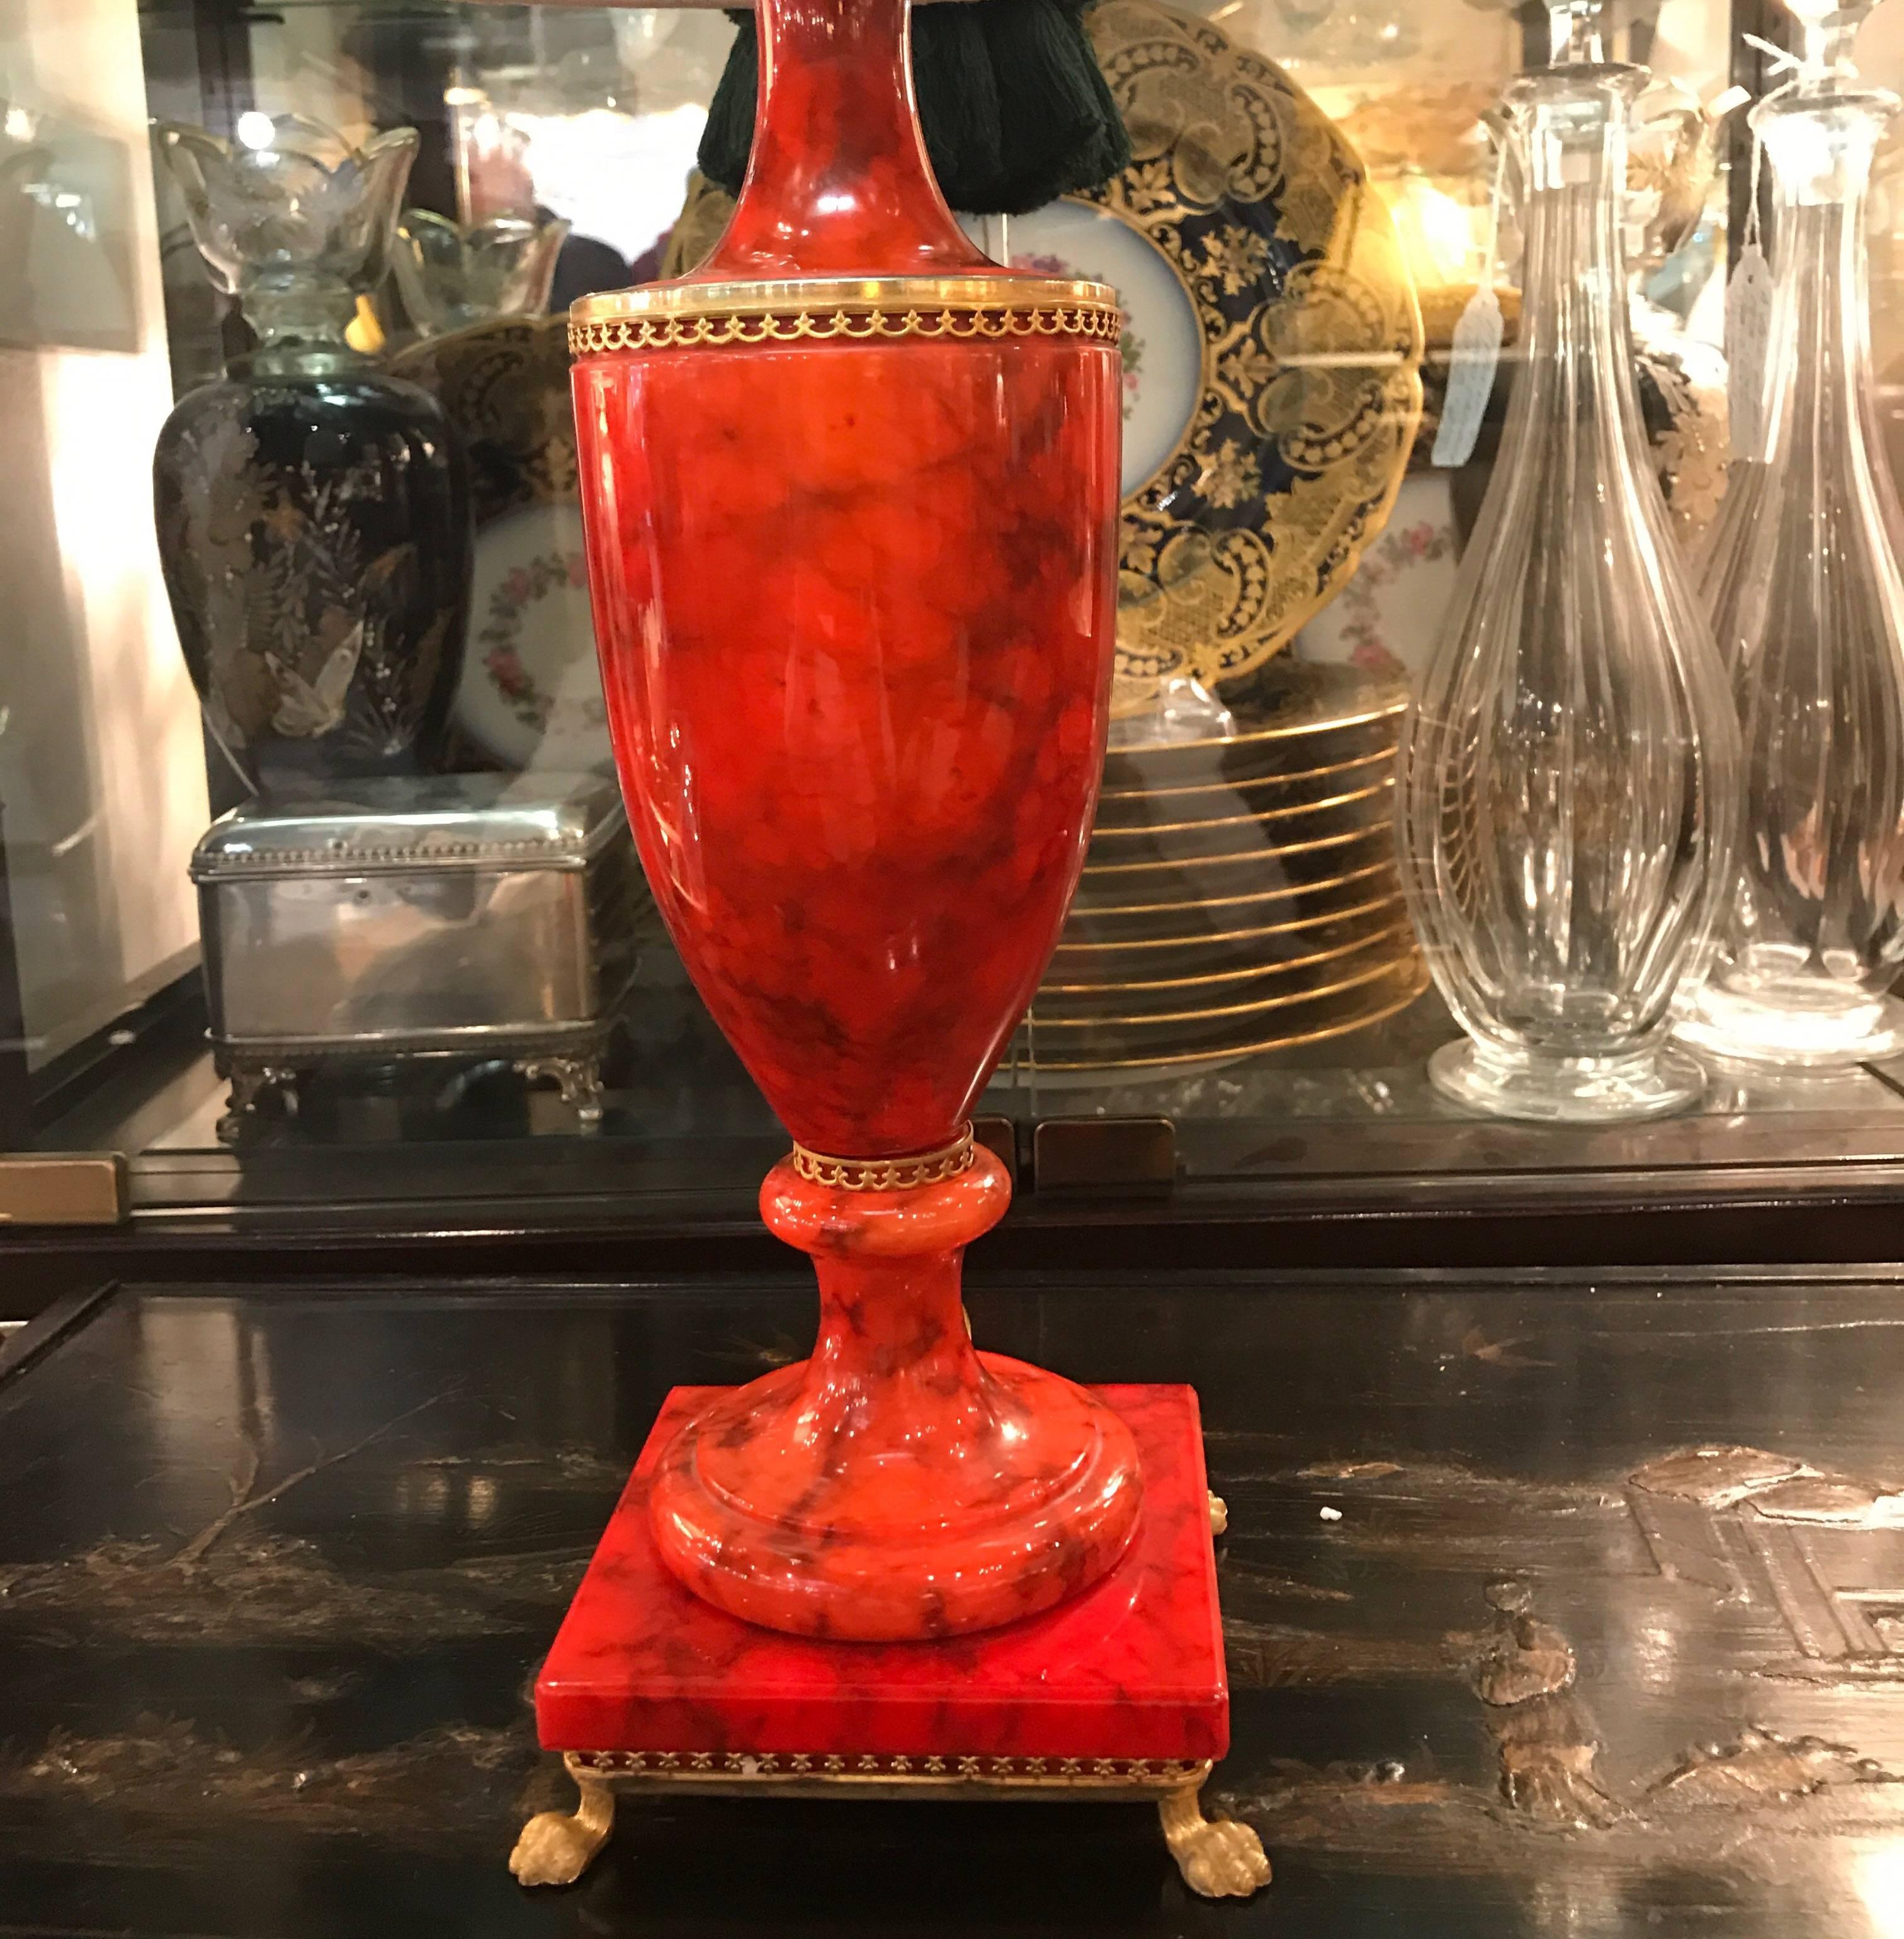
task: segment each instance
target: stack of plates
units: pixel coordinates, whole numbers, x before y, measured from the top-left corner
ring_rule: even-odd
[[[1344,665],[1302,665],[1278,660],[1229,699],[1238,731],[1229,738],[1116,747],[1108,756],[1098,815],[1079,893],[1028,1024],[1029,1058],[1040,1072],[1107,1072],[1193,1065],[1334,1037],[1381,1021],[1414,1000],[1426,980],[1402,899],[1391,832],[1395,752],[1406,690]]]

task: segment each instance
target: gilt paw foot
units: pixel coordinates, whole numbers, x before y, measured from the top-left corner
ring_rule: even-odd
[[[1163,1800],[1159,1809],[1165,1838],[1189,1889],[1205,1898],[1248,1897],[1270,1881],[1271,1867],[1257,1834],[1248,1825],[1232,1820],[1208,1821],[1203,1817],[1198,1792],[1193,1789],[1177,1793]]]
[[[525,1828],[510,1856],[510,1871],[525,1886],[566,1886],[577,1881],[610,1837],[615,1804],[612,1793],[601,1785],[583,1784],[577,1811],[573,1815],[552,1811],[538,1815]]]

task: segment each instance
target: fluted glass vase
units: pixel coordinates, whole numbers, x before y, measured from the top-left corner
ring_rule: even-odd
[[[1491,489],[1402,747],[1398,820],[1403,883],[1433,976],[1467,1039],[1437,1053],[1430,1068],[1437,1088],[1467,1106],[1527,1120],[1591,1122],[1661,1115],[1695,1100],[1704,1082],[1697,1061],[1669,1046],[1674,991],[1706,945],[1729,877],[1737,812],[1738,738],[1718,655],[1680,560],[1650,464],[1634,380],[1619,216],[1630,110],[1646,71],[1602,59],[1588,8],[1556,9],[1558,64],[1520,79],[1506,97],[1525,171],[1527,247],[1520,364]]]
[[[462,225],[427,210],[410,209],[399,222],[392,265],[405,309],[421,335],[437,336],[504,316],[540,316],[547,313],[561,250],[572,227],[566,219],[503,216]]]
[[[1775,279],[1765,449],[1736,463],[1704,583],[1744,734],[1744,819],[1736,880],[1706,982],[1680,1033],[1701,1048],[1732,1058],[1802,1068],[1848,1064],[1904,1049],[1904,1006],[1887,994],[1904,963],[1904,593],[1893,546],[1901,520],[1895,489],[1878,451],[1863,223],[1873,151],[1899,105],[1894,96],[1860,83],[1846,64],[1824,66],[1765,100],[1754,116],[1775,184]]]

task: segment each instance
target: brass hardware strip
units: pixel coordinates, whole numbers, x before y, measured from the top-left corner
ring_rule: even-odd
[[[1113,310],[1095,308],[1028,308],[1000,306],[963,309],[788,311],[635,317],[571,324],[570,345],[575,357],[655,349],[793,343],[803,340],[842,339],[861,342],[912,338],[966,341],[1041,336],[1116,343],[1123,335],[1123,318]]]
[[[982,269],[966,274],[787,278],[772,279],[665,282],[582,297],[569,311],[572,326],[583,327],[645,318],[809,315],[824,317],[840,311],[856,314],[1067,309],[1107,311],[1122,321],[1118,298],[1110,286],[1088,280],[1019,275]]]
[[[568,1753],[565,1760],[576,1774],[614,1780],[647,1779],[665,1783],[800,1783],[937,1786],[970,1785],[1127,1790],[1134,1788],[1176,1788],[1204,1782],[1213,1767],[1209,1761],[1141,1759],[935,1755],[635,1752]]]
[[[17,1155],[0,1157],[0,1226],[106,1226],[122,1224],[129,1215],[126,1160],[117,1153]]]

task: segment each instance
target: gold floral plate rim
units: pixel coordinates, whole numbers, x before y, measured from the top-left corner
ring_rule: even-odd
[[[1393,511],[1421,416],[1424,330],[1394,226],[1359,156],[1318,104],[1292,76],[1207,20],[1190,18],[1152,0],[1106,0],[1088,22],[1096,53],[1132,136],[1132,166],[1081,199],[1123,223],[1157,252],[1189,292],[1200,329],[1196,404],[1173,450],[1150,478],[1126,497],[1113,714],[1128,718],[1152,704],[1159,680],[1183,669],[1211,678],[1244,672],[1272,659],[1344,584]]]
[[[1159,991],[1208,988],[1281,976],[1354,956],[1412,932],[1405,916],[1385,927],[1303,956],[1275,961],[1253,963],[1232,969],[1179,977],[1132,981],[1120,979],[1077,984],[1047,981],[1041,984],[1034,1000],[1035,1004],[1051,997],[1106,997]]]
[[[1306,854],[1378,836],[1393,841],[1393,827],[1388,822],[1375,822],[1342,833],[1299,842],[1254,848],[1238,852],[1141,862],[1104,864],[1087,863],[1082,872],[1083,878],[1101,880],[1104,878],[1251,864],[1271,865],[1292,856]]]
[[[565,320],[558,317],[491,316],[439,336],[418,339],[395,352],[384,367],[388,373],[418,385],[437,397],[467,446],[480,452],[481,461],[472,464],[473,512],[479,541],[490,528],[526,509],[577,507],[576,430],[570,394],[571,359]],[[541,393],[554,397],[560,408],[550,412],[514,408]],[[473,615],[467,659],[474,662],[481,619]]]
[[[1257,942],[1269,937],[1289,935],[1403,906],[1406,899],[1399,886],[1392,892],[1339,912],[1327,912],[1286,923],[1179,936],[1072,942],[1062,941],[1053,952],[1053,963],[1070,954],[1166,949],[1184,950]]]
[[[1102,802],[1168,799],[1205,794],[1241,794],[1258,790],[1289,787],[1302,781],[1321,780],[1339,775],[1352,769],[1394,762],[1398,749],[1392,744],[1367,754],[1311,769],[1268,775],[1233,781],[1202,782],[1191,786],[1150,789],[1100,789],[1098,799]]]
[[[1397,869],[1399,883],[1399,864],[1392,855],[1379,858],[1363,868],[1309,883],[1295,884],[1248,894],[1210,898],[1193,898],[1140,905],[1073,904],[1073,917],[1092,919],[1110,916],[1173,914],[1185,909],[1232,907],[1240,904],[1285,900],[1293,896],[1342,887],[1380,873],[1385,869]]]
[[[1231,1017],[1254,1015],[1351,991],[1388,973],[1419,957],[1411,933],[1406,947],[1387,956],[1372,967],[1333,983],[1244,1003],[1147,1015],[1054,1018],[1040,1012],[1034,997],[1031,1013],[1034,1029],[1138,1029],[1217,1021]]]
[[[1112,760],[1162,757],[1212,749],[1226,749],[1348,730],[1398,718],[1407,711],[1411,699],[1405,688],[1359,711],[1338,717],[1243,729],[1232,735],[1208,737],[1180,741],[1144,743],[1107,750],[1107,768]]]
[[[1026,1068],[1032,1082],[1042,1073],[1058,1075],[1102,1072],[1164,1070],[1180,1076],[1192,1065],[1231,1065],[1248,1058],[1326,1041],[1389,1021],[1415,1003],[1427,989],[1430,979],[1424,963],[1409,980],[1409,987],[1395,999],[1366,1012],[1354,1013],[1317,1029],[1254,1041],[1251,1043],[1188,1052],[1104,1059],[1046,1059],[1032,1053],[1026,1060]]]
[[[1186,822],[1094,826],[1092,838],[1093,845],[1102,839],[1122,839],[1262,825],[1350,806],[1394,791],[1396,779],[1391,775],[1369,788],[1235,816],[1211,817]]]

